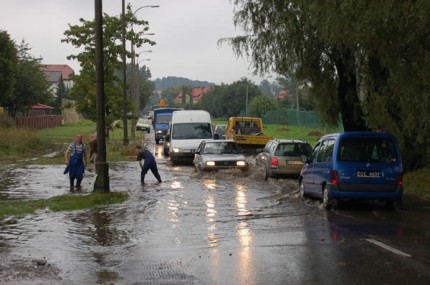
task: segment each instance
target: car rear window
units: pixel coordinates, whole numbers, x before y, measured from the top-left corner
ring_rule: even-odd
[[[309,156],[311,151],[311,147],[309,145],[302,143],[287,143],[283,144],[279,144],[276,150],[275,155],[278,156],[299,156],[304,155]]]
[[[391,162],[395,162],[398,160],[396,148],[394,143],[392,140],[385,138],[344,138],[340,141],[339,148],[338,156],[339,161],[371,162],[382,162],[386,163]]]

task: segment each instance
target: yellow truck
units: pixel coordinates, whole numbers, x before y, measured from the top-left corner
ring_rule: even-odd
[[[230,117],[228,123],[226,135],[226,139],[232,139],[244,149],[250,150],[259,148],[266,145],[267,142],[273,138],[272,136],[268,136],[263,134],[263,123],[261,118],[255,117]]]

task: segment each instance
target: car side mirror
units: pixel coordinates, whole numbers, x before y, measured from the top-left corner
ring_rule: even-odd
[[[200,151],[195,151],[195,155],[196,154],[200,155]]]
[[[309,161],[307,156],[305,155],[301,155],[301,161],[304,163],[308,163],[311,161]]]

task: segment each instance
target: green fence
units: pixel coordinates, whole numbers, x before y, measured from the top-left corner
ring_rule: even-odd
[[[311,111],[298,111],[290,109],[276,109],[278,110],[267,111],[262,117],[265,124],[283,124],[295,126],[302,126],[316,128],[325,127],[318,113]]]
[[[343,127],[341,117],[339,117],[339,125],[336,127],[330,127],[323,123],[321,117],[317,112],[311,111],[297,111],[293,109],[288,109],[279,109],[268,111],[261,116],[264,124],[278,124],[285,125],[298,126],[310,128],[325,129],[331,129],[340,131],[343,131]],[[247,116],[245,110],[242,110],[238,116]]]

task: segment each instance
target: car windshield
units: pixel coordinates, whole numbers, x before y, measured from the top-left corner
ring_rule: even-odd
[[[280,156],[303,156],[301,155],[309,156],[311,152],[311,148],[308,144],[302,143],[286,143],[282,144],[279,144],[275,153],[275,155]]]
[[[345,138],[340,141],[338,156],[340,161],[370,162],[396,162],[398,158],[396,148],[392,140],[385,138]]]
[[[215,131],[218,133],[225,133],[227,128],[227,126],[225,125],[218,125],[217,127],[216,125]]]
[[[173,125],[172,138],[175,139],[181,140],[182,139],[208,139],[212,138],[211,127],[209,123],[177,123]]]
[[[157,118],[156,121],[158,125],[158,123],[163,124],[168,124],[170,123],[172,118],[172,114],[159,114],[158,116],[157,114]]]
[[[145,119],[139,119],[137,123],[140,124],[148,124],[151,122],[149,120]]]
[[[217,143],[213,142],[209,142],[205,145],[203,153],[206,154],[235,154],[239,153],[239,149],[236,143],[232,142],[223,142]]]

